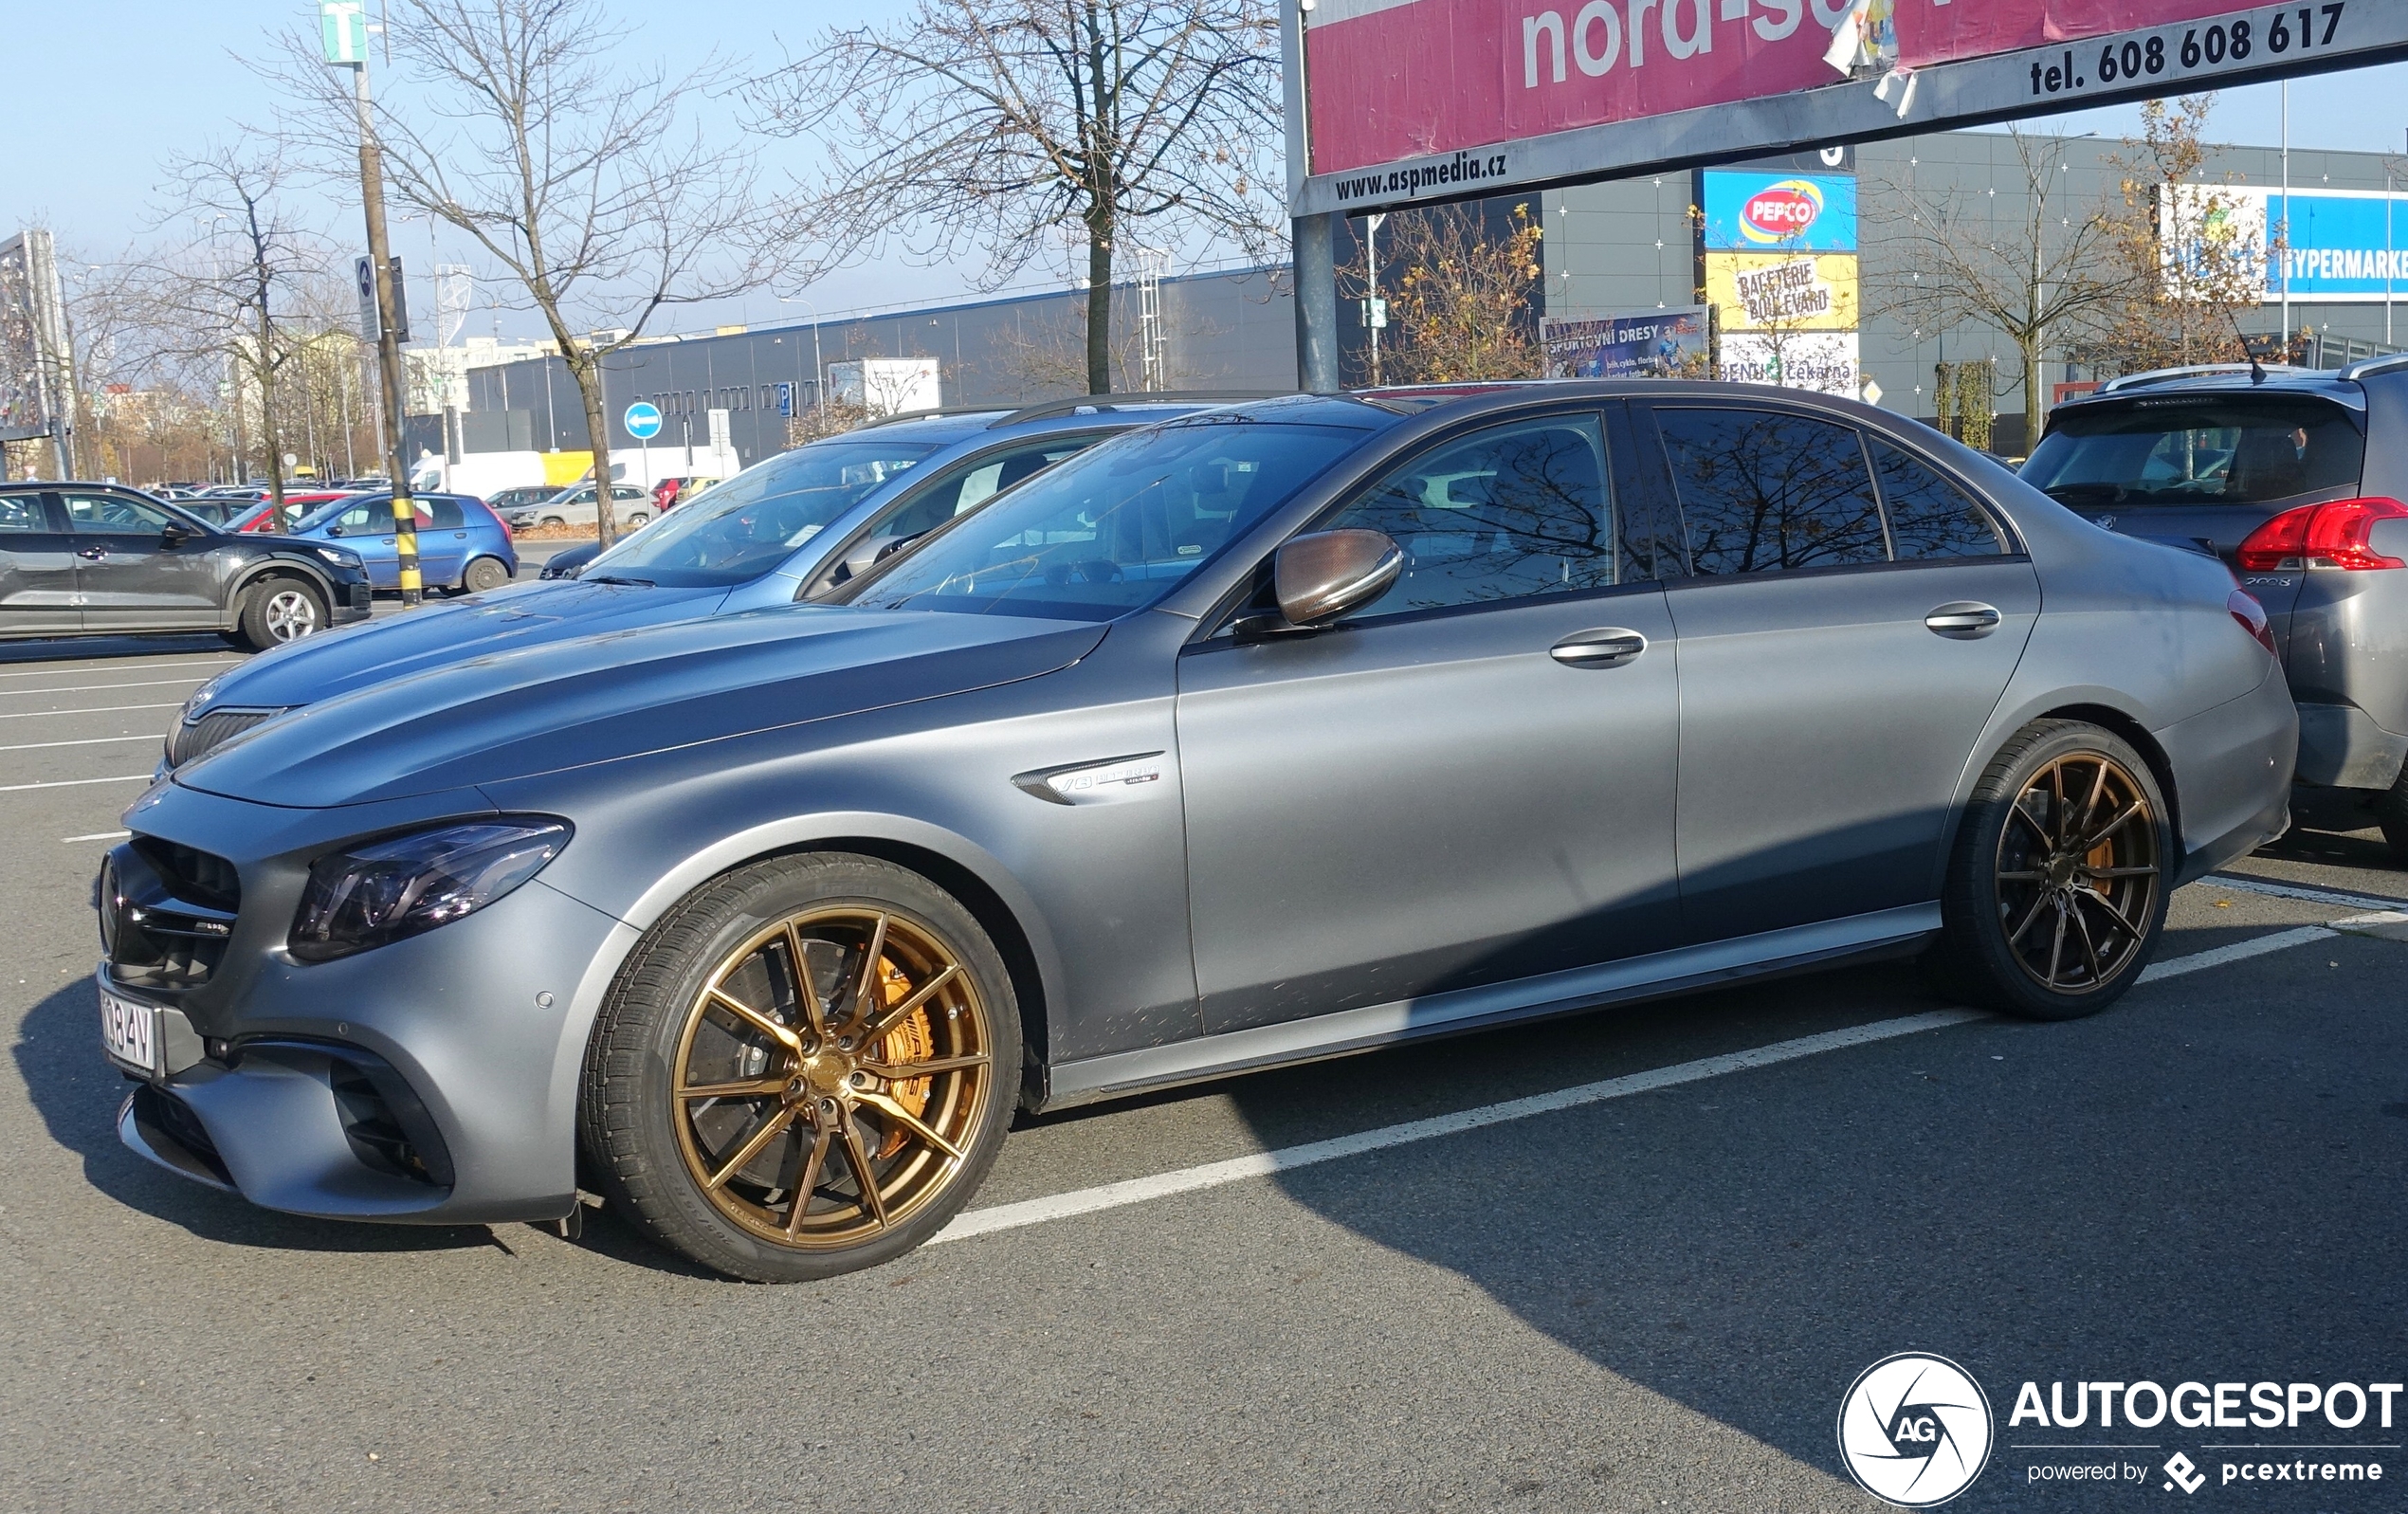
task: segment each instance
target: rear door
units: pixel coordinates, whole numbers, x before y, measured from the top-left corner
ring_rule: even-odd
[[[417,536],[422,583],[429,587],[451,584],[459,580],[468,544],[468,523],[460,499],[447,495],[412,496],[420,517],[420,528]]]
[[[1954,793],[2036,619],[2039,585],[2031,562],[1970,494],[1929,459],[1822,414],[1768,404],[1657,405],[1652,412],[1689,544],[1691,574],[1667,590],[1681,655],[1678,841],[1684,932],[1694,941],[1723,939],[1932,902]]]
[[[0,493],[0,636],[72,631],[82,626],[73,543],[56,516],[56,501],[45,493],[27,491]]]
[[[210,537],[154,502],[116,491],[68,488],[59,491],[73,545],[85,629],[217,629],[223,620]],[[172,526],[181,539],[169,538]]]

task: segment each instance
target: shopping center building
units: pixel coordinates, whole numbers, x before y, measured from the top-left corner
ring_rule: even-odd
[[[1961,238],[1994,228],[1996,246],[2028,259],[2034,210],[2063,231],[2079,217],[2125,210],[2127,191],[2153,202],[2135,145],[2090,136],[2057,141],[1986,131],[1939,134],[1697,173],[1678,173],[1508,196],[1469,208],[1501,233],[1521,207],[1542,219],[1543,283],[1522,315],[1531,337],[1711,302],[1712,365],[1719,376],[1786,381],[1873,396],[1880,406],[1926,420],[1942,415],[1941,374],[1961,402],[1969,362],[1997,375],[1979,384],[1997,410],[1992,447],[2018,453],[2025,434],[2016,347],[1998,328],[1972,321],[1934,330],[1900,309],[1891,294],[1931,259],[1912,217],[1947,206]],[[835,365],[868,358],[934,358],[945,405],[1023,404],[1084,390],[1084,290],[1059,290],[646,339],[609,360],[605,411],[615,419],[637,398],[657,403],[667,421],[655,446],[707,442],[710,412],[724,410],[728,439],[747,465],[786,446],[793,418],[817,401]],[[2229,146],[2211,149],[2198,178],[2258,228],[2288,228],[2289,259],[2268,260],[2266,301],[2238,322],[2251,335],[2314,331],[2328,356],[2408,344],[2408,309],[2395,314],[2394,292],[2408,302],[2408,219],[2391,184],[2400,161],[2373,154]],[[1279,392],[1296,384],[1293,312],[1286,269],[1248,266],[1127,284],[1115,298],[1115,387]],[[467,379],[471,411],[507,413],[474,429],[543,448],[582,447],[584,427],[573,385],[556,357],[472,369]],[[1367,379],[1369,335],[1363,304],[1350,299],[1341,312],[1341,364],[1350,383]],[[2038,392],[2045,396],[2092,376],[2078,342],[2052,338]],[[1349,223],[1338,255],[1350,291],[1367,282],[1360,223]],[[1396,245],[1394,217],[1376,241],[1385,257]]]

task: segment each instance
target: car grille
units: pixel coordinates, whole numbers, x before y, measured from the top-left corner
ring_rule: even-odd
[[[212,710],[197,721],[179,724],[169,735],[166,756],[171,769],[194,760],[233,737],[283,712],[281,708]]]
[[[240,885],[235,866],[224,858],[148,836],[113,848],[103,865],[96,892],[102,941],[114,978],[131,988],[188,990],[206,983],[224,958],[240,908]]]

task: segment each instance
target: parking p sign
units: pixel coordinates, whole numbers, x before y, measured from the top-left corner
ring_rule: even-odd
[[[662,412],[650,402],[638,401],[628,407],[623,417],[624,428],[629,435],[639,441],[647,441],[660,432],[663,422]]]

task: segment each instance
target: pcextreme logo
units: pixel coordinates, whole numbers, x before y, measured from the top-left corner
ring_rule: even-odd
[[[1836,1431],[1843,1462],[1852,1478],[1875,1497],[1901,1507],[1926,1508],[1948,1502],[1973,1484],[1988,1461],[1993,1444],[1993,1419],[1986,1395],[1969,1374],[1948,1359],[1911,1351],[1887,1358],[1862,1372],[1844,1395]]]

